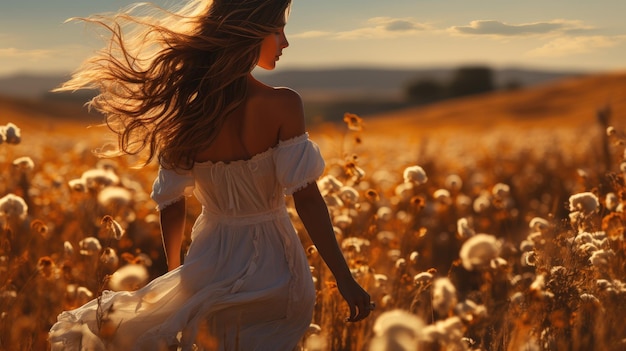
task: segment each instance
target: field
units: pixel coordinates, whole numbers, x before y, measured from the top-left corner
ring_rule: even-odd
[[[293,220],[308,255],[319,297],[311,327],[301,345],[306,350],[626,350],[626,246],[624,239],[626,192],[626,74],[619,73],[571,79],[527,90],[494,93],[366,118],[346,114],[346,124],[310,126],[310,137],[319,144],[327,163],[326,173],[318,183],[327,200],[339,242],[355,276],[370,293],[377,307],[367,320],[353,324],[343,322],[348,314],[330,275],[295,215]],[[166,271],[156,210],[148,194],[157,168],[133,169],[136,159],[97,159],[91,151],[110,141],[104,128],[86,126],[94,120],[78,110],[64,106],[36,107],[0,99],[0,121],[4,136],[0,151],[0,350],[48,350],[47,332],[60,311],[81,305],[106,289],[134,289]],[[190,226],[200,207],[193,201],[188,209]],[[21,129],[16,136],[9,122]]]

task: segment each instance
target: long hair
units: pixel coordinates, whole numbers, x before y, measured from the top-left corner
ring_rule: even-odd
[[[106,124],[118,137],[118,149],[115,154],[144,155],[144,165],[157,157],[162,166],[169,168],[191,169],[198,152],[211,145],[228,115],[242,103],[246,95],[247,77],[258,61],[261,43],[265,37],[277,31],[285,22],[290,0],[191,0],[177,10],[164,10],[153,5],[137,4],[118,13],[79,18],[88,23],[95,23],[107,33],[107,45],[84,62],[66,83],[56,90],[98,89],[98,95],[88,102],[89,107],[103,113]]]

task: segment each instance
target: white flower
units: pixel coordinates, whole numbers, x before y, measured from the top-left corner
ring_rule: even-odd
[[[502,183],[496,183],[492,189],[492,194],[497,197],[500,198],[504,198],[509,196],[510,194],[510,189],[509,185]]]
[[[323,195],[324,194],[331,193],[339,190],[343,185],[337,178],[332,175],[327,175],[323,177],[318,181],[318,184]]]
[[[16,159],[13,161],[13,165],[17,168],[22,171],[32,171],[34,167],[34,163],[32,159],[27,156],[23,156],[25,157],[20,157]]]
[[[462,246],[459,253],[463,265],[465,269],[470,270],[478,269],[488,267],[491,261],[499,256],[500,248],[500,244],[494,236],[487,234],[476,234],[476,235],[468,239]]]
[[[548,229],[549,227],[549,222],[546,220],[542,218],[538,217],[533,217],[535,218],[532,218],[529,224],[530,229],[538,231],[542,231]]]
[[[363,246],[367,247],[371,245],[369,240],[357,237],[348,237],[343,240],[341,244],[342,249],[346,250],[348,249],[353,250],[357,252],[361,252]]]
[[[119,263],[119,259],[117,254],[114,249],[108,247],[103,250],[102,256],[101,254],[100,259],[100,260],[104,265],[106,267],[110,270],[112,270],[116,269]]]
[[[437,278],[433,283],[433,295],[432,300],[433,308],[442,316],[447,316],[449,312],[454,308],[457,303],[457,295],[456,288],[448,278]]]
[[[5,130],[4,131],[4,137],[5,141],[9,144],[19,144],[21,141],[21,132],[19,128],[14,124],[13,123],[9,123],[1,129]]]
[[[450,204],[451,202],[450,192],[446,189],[437,189],[433,194],[433,198],[440,203],[445,204]]]
[[[7,217],[5,218],[24,220],[27,215],[28,207],[24,199],[14,194],[10,193],[0,199],[0,217]]]
[[[133,291],[143,287],[147,283],[149,276],[148,272],[145,266],[138,264],[127,264],[119,269],[110,276],[109,285],[112,290],[117,291]]]
[[[113,171],[105,169],[91,169],[86,171],[82,174],[81,179],[85,185],[89,189],[99,189],[110,185],[114,185],[119,183],[119,178]]]
[[[359,198],[359,193],[353,188],[349,186],[344,186],[339,189],[339,197],[346,203],[353,204],[357,203],[357,202]]]
[[[450,190],[453,191],[458,191],[462,188],[463,182],[460,176],[455,174],[450,174],[452,175],[447,176],[445,180],[445,187]]]
[[[619,202],[618,198],[616,194],[612,192],[609,193],[605,195],[605,205],[609,210],[614,211],[615,211],[619,203]]]
[[[570,211],[577,211],[581,212],[586,215],[590,214],[594,212],[598,209],[599,205],[599,201],[595,194],[588,192],[583,192],[570,196],[569,201],[569,207]]]
[[[413,279],[414,280],[414,284],[420,286],[424,286],[431,283],[433,279],[433,275],[431,273],[427,272],[423,272],[416,274]]]
[[[99,253],[102,248],[102,247],[98,239],[94,237],[87,237],[79,242],[80,254],[88,256],[91,256]]]
[[[125,232],[121,225],[110,216],[108,214],[102,218],[101,223],[103,225],[107,235],[105,236],[120,240]]]
[[[481,213],[488,209],[491,205],[491,200],[490,196],[486,194],[482,194],[475,199],[473,203],[473,208],[476,213]]]
[[[381,231],[376,235],[376,239],[382,243],[386,245],[396,239],[396,235],[394,232],[390,231]]]
[[[74,255],[74,248],[70,241],[65,241],[64,244],[64,252],[66,256],[70,257]]]
[[[116,209],[122,208],[127,206],[132,200],[132,196],[130,191],[125,188],[117,186],[109,186],[102,189],[99,193],[97,198],[100,205],[104,207],[110,206]]]
[[[403,173],[404,183],[414,183],[417,185],[425,184],[427,182],[428,178],[425,172],[422,167],[416,165],[412,166],[406,168]]]
[[[386,206],[381,206],[377,211],[377,218],[378,218],[383,221],[389,221],[392,217],[393,213],[391,209],[390,208]]]
[[[401,309],[395,309],[382,313],[376,320],[373,327],[374,337],[371,341],[369,351],[391,351],[394,350],[401,351],[417,350],[418,344],[424,323],[419,317]]]
[[[470,225],[469,220],[464,217],[457,220],[457,234],[458,234],[460,238],[468,238],[476,234],[474,230]]]

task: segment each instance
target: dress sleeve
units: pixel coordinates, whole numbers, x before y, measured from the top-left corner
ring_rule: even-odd
[[[291,195],[295,192],[303,188],[310,183],[314,182],[324,173],[325,163],[322,157],[318,146],[308,138],[308,134],[304,134],[295,138],[280,142],[274,154],[277,178],[279,182],[283,187],[286,195]]]
[[[161,211],[166,207],[185,197],[191,196],[195,187],[195,181],[191,170],[186,171],[169,169],[159,167],[158,175],[153,184],[152,192],[150,196],[157,204],[157,210]]]

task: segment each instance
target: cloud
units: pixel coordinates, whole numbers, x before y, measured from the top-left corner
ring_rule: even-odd
[[[521,36],[536,35],[556,33],[560,33],[570,31],[583,31],[591,29],[585,26],[579,21],[555,20],[544,22],[539,22],[519,24],[510,24],[495,20],[476,20],[470,22],[469,26],[456,26],[449,28],[450,32],[458,34],[473,35],[507,36]]]
[[[36,49],[38,50],[29,50],[13,48],[0,48],[0,59],[16,59],[35,60],[39,60],[44,59],[50,56],[53,52],[50,50]]]
[[[621,36],[589,36],[563,37],[557,38],[549,42],[542,46],[532,50],[527,53],[527,56],[534,57],[560,57],[578,54],[590,53],[600,49],[614,47],[626,42],[626,35]]]
[[[305,38],[303,39],[315,38],[328,37],[333,35],[333,33],[332,32],[324,31],[319,31],[316,30],[312,31],[308,31],[291,35],[288,36],[291,38]]]
[[[414,35],[429,28],[427,25],[418,22],[410,18],[373,17],[369,19],[366,26],[352,30],[336,32],[320,31],[310,31],[289,35],[293,38],[319,38],[323,37],[328,38],[344,40],[361,39],[370,39],[393,38]]]
[[[348,31],[345,31],[337,33],[337,39],[369,39],[392,38],[403,36],[415,35],[417,33],[427,29],[426,25],[413,20],[410,18],[375,17],[368,20],[368,26]]]

